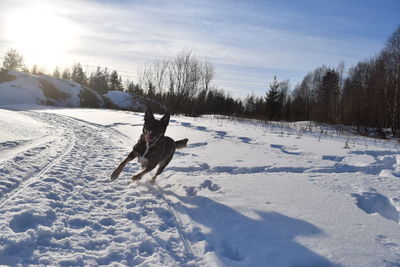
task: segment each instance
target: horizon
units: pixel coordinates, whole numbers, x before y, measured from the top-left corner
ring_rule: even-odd
[[[23,55],[26,64],[30,67],[35,64],[51,73],[57,65],[61,70],[79,61],[87,72],[91,72],[98,66],[114,69],[124,78],[137,82],[137,72],[143,64],[162,59],[174,57],[180,51],[191,50],[202,59],[206,59],[215,66],[216,74],[213,85],[224,90],[236,98],[243,98],[248,94],[264,95],[271,80],[276,75],[279,81],[289,79],[292,87],[301,80],[309,72],[322,65],[335,67],[344,60],[347,69],[358,62],[367,59],[380,51],[399,23],[396,15],[400,10],[400,2],[389,0],[377,3],[373,1],[335,1],[335,3],[321,3],[315,0],[309,1],[305,4],[300,1],[207,1],[199,2],[179,0],[175,1],[84,1],[80,0],[68,1],[37,1],[27,4],[22,1],[6,1],[0,2],[0,8],[4,11],[0,15],[0,55],[4,56],[5,52],[11,48],[15,48]]]

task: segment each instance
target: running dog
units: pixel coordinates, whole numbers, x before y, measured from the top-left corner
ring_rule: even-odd
[[[187,146],[188,139],[187,138],[177,141],[175,141],[171,138],[164,135],[170,119],[170,114],[168,110],[160,120],[155,119],[152,112],[149,108],[145,111],[143,130],[138,142],[134,146],[132,151],[124,161],[122,161],[112,174],[110,179],[113,181],[118,178],[119,174],[121,173],[126,164],[136,158],[138,158],[138,162],[142,165],[143,170],[132,177],[132,181],[140,180],[143,175],[153,170],[158,165],[157,173],[152,178],[153,184],[158,175],[160,175],[171,160],[176,150]]]

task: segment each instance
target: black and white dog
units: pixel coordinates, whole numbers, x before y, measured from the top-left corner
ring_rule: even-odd
[[[162,173],[173,157],[176,149],[186,147],[188,140],[187,138],[177,141],[175,141],[171,138],[164,135],[170,119],[170,114],[168,110],[160,120],[155,119],[151,110],[147,108],[144,118],[143,132],[134,147],[132,151],[125,160],[121,162],[111,175],[111,180],[116,180],[126,164],[136,158],[138,158],[138,162],[142,165],[143,170],[132,177],[132,181],[141,179],[143,175],[151,171],[158,165],[157,173],[152,178],[152,182],[154,182],[157,176]]]

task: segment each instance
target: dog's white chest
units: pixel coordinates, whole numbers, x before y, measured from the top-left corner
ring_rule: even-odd
[[[143,156],[139,156],[138,158],[138,162],[143,166],[148,164],[148,159]]]

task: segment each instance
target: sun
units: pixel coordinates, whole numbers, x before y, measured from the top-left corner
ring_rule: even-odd
[[[65,59],[67,53],[72,47],[74,43],[74,31],[72,23],[58,14],[55,9],[48,6],[34,6],[8,15],[6,26],[6,37],[11,44],[12,48],[17,49],[24,57],[28,64],[37,64],[40,66],[53,66],[58,64],[62,64]]]

